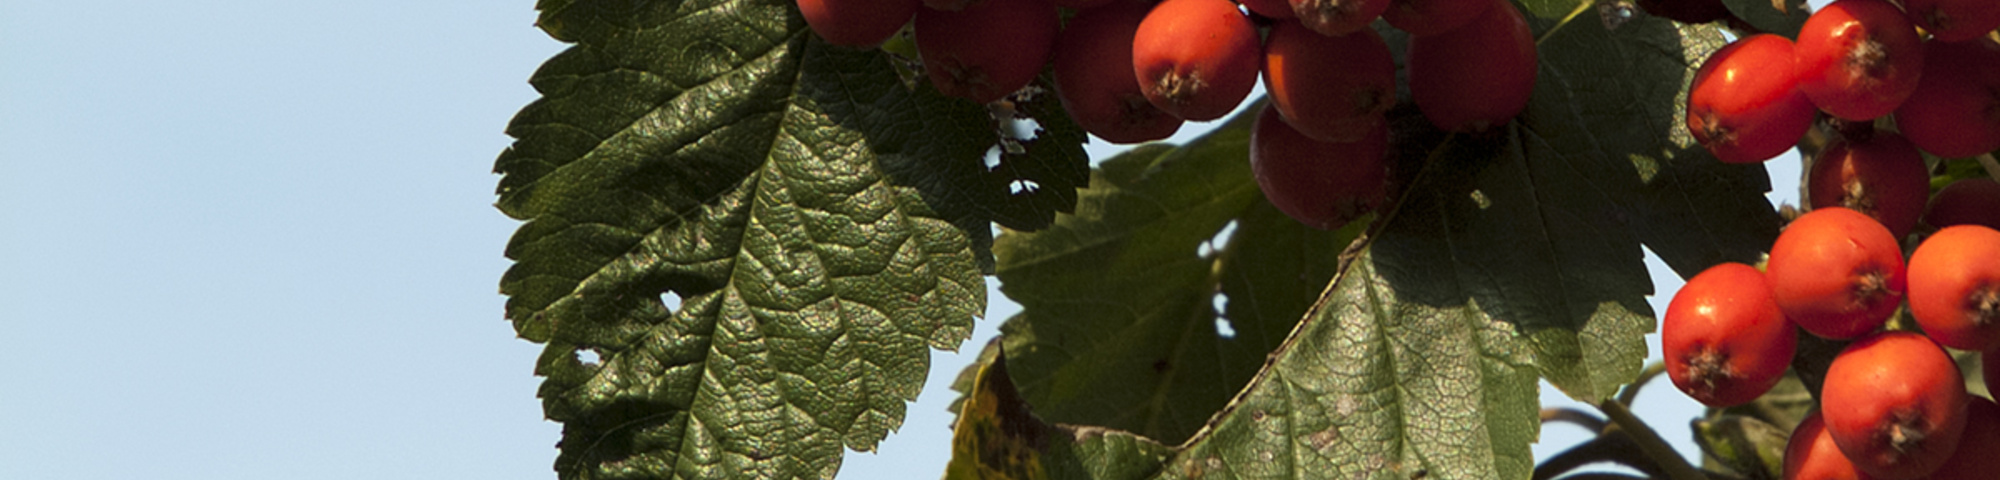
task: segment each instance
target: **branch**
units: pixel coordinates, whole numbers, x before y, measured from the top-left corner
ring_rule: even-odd
[[[1614,424],[1629,434],[1641,450],[1659,464],[1671,480],[1708,480],[1707,476],[1690,464],[1669,445],[1647,424],[1632,414],[1624,404],[1614,401],[1599,402],[1598,408],[1606,414]]]
[[[1575,408],[1563,407],[1559,408],[1545,408],[1540,411],[1540,419],[1541,423],[1558,422],[1567,422],[1575,424],[1595,434],[1603,434],[1608,425],[1605,420],[1589,413]]]
[[[1653,362],[1645,367],[1637,378],[1630,384],[1617,396],[1618,402],[1628,406],[1633,404],[1641,388],[1649,383],[1664,372],[1665,367],[1663,362]]]
[[[1646,454],[1630,435],[1621,430],[1613,430],[1546,459],[1535,468],[1531,480],[1549,480],[1586,465],[1609,462],[1630,467],[1645,473],[1649,477],[1656,477],[1666,474],[1660,465]],[[1567,478],[1585,478],[1580,475]]]
[[[1651,480],[1652,477],[1643,477],[1620,473],[1602,472],[1586,472],[1564,478],[1563,480]]]

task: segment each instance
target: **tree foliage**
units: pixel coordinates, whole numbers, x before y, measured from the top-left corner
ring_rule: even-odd
[[[1648,247],[1684,276],[1721,261],[1753,261],[1778,228],[1762,167],[1720,164],[1691,141],[1681,121],[1685,84],[1702,57],[1723,43],[1718,29],[1602,10],[1581,0],[1526,0],[1543,59],[1533,102],[1517,121],[1489,135],[1452,135],[1434,130],[1404,101],[1392,114],[1399,197],[1383,213],[1328,233],[1296,225],[1262,200],[1245,162],[1249,121],[1241,117],[1186,145],[1148,145],[1090,167],[1080,150],[1084,138],[1041,84],[993,108],[942,96],[918,77],[895,47],[866,51],[830,46],[813,37],[789,0],[542,0],[540,27],[572,47],[549,60],[530,81],[544,97],[525,107],[507,129],[518,141],[498,158],[500,210],[524,222],[505,252],[517,263],[501,278],[509,318],[522,338],[547,345],[535,368],[547,416],[565,424],[556,468],[562,478],[828,478],[837,472],[844,449],[868,450],[901,423],[906,405],[923,387],[930,349],[958,348],[985,302],[981,273],[996,273],[1023,310],[967,376],[952,477],[978,478],[1523,478],[1534,468],[1527,448],[1538,432],[1536,382],[1542,378],[1583,402],[1605,400],[1638,375],[1653,322],[1641,247]]]

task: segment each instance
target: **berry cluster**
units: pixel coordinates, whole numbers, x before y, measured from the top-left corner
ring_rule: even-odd
[[[999,100],[1030,83],[1045,63],[1052,66],[1056,90],[1067,111],[1081,128],[1112,143],[1134,143],[1168,138],[1186,121],[1214,121],[1243,103],[1260,76],[1272,100],[1256,125],[1250,157],[1261,189],[1285,213],[1316,228],[1333,228],[1373,208],[1383,200],[1388,132],[1385,114],[1396,102],[1396,64],[1387,42],[1371,25],[1377,18],[1410,34],[1407,63],[1411,98],[1425,117],[1444,131],[1473,132],[1504,124],[1524,110],[1536,78],[1537,54],[1532,33],[1521,11],[1505,0],[1239,0],[1139,0],[798,0],[798,6],[812,29],[829,43],[866,48],[880,44],[913,22],[913,38],[930,82],[942,93],[984,103]],[[1062,8],[1075,12],[1064,23]]]
[[[1742,404],[1765,394],[1794,361],[1799,328],[1816,337],[1852,342],[1832,359],[1819,394],[1820,408],[1793,430],[1783,467],[1785,479],[1992,478],[2000,469],[2000,405],[1967,393],[1960,372],[1945,348],[1982,352],[1989,376],[2000,376],[2000,195],[2000,185],[1985,179],[1961,180],[1932,195],[1924,152],[1947,158],[1969,157],[2000,149],[2000,44],[1984,36],[2000,25],[2000,2],[1904,1],[1901,7],[1883,0],[1837,0],[1810,16],[1795,41],[1771,34],[1751,34],[1717,51],[1698,69],[1688,95],[1687,126],[1696,139],[1722,162],[1763,162],[1798,144],[1824,112],[1835,132],[1804,174],[1810,212],[1794,220],[1775,241],[1763,270],[1737,263],[1720,264],[1694,276],[1669,304],[1661,330],[1667,372],[1677,387],[1700,402],[1716,407]],[[1903,244],[1923,224],[1939,229],[1919,242],[1906,263]],[[1903,305],[1917,328],[1884,328]]]
[[[1991,402],[1968,395],[1957,367],[1943,347],[1982,352],[1988,361],[2000,360],[2000,230],[1976,223],[1947,224],[1921,241],[1906,263],[1900,243],[1885,222],[1848,208],[1831,206],[1813,209],[1788,225],[1773,245],[1764,271],[1739,263],[1721,263],[1693,277],[1670,302],[1661,329],[1666,369],[1673,383],[1690,397],[1714,407],[1738,405],[1759,397],[1777,383],[1793,360],[1798,338],[1794,326],[1821,338],[1854,341],[1837,355],[1825,374],[1820,411],[1794,431],[1786,462],[1786,478],[1971,478],[1996,472],[1983,463],[2000,460],[2000,418]],[[1883,328],[1904,302],[1921,332]],[[1940,194],[1934,208],[1980,208],[1985,221],[2000,220],[2000,203],[1977,207],[1957,206]],[[1981,180],[1963,184],[1986,190]],[[1866,475],[1827,476],[1836,471]],[[2000,375],[2000,364],[1987,372]]]
[[[1767,33],[1749,35],[1713,53],[1698,70],[1688,96],[1687,125],[1694,137],[1720,160],[1735,163],[1762,162],[1783,153],[1808,132],[1820,111],[1846,122],[1869,122],[1890,117],[1907,142],[1869,147],[1915,158],[1918,149],[1946,158],[1969,157],[2000,149],[2000,46],[1985,36],[2000,25],[2000,1],[1909,0],[1902,9],[1886,0],[1838,0],[1811,14],[1794,40]]]

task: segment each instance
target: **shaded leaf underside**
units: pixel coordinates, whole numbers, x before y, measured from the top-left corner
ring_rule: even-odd
[[[1076,214],[1062,217],[1054,227],[1038,234],[1004,234],[996,246],[1004,292],[1023,305],[1024,311],[1000,327],[1023,394],[1045,419],[1132,431],[1163,442],[1178,442],[1190,436],[1248,380],[1331,278],[1337,263],[1331,256],[1301,262],[1316,252],[1340,249],[1356,232],[1323,232],[1304,227],[1263,202],[1242,155],[1248,144],[1247,116],[1180,150],[1147,147],[1105,162],[1082,197]],[[1220,239],[1225,228],[1237,232],[1226,244]]]
[[[1528,446],[1536,437],[1536,380],[1544,379],[1586,403],[1607,397],[1637,374],[1646,355],[1643,336],[1655,328],[1640,245],[1649,246],[1684,276],[1718,262],[1754,260],[1776,234],[1777,216],[1762,194],[1770,187],[1759,165],[1722,165],[1689,139],[1680,117],[1683,85],[1701,59],[1721,43],[1715,29],[1646,18],[1611,26],[1584,15],[1568,23],[1535,22],[1543,40],[1540,78],[1529,109],[1500,136],[1438,134],[1406,107],[1395,120],[1402,165],[1421,165],[1394,211],[1253,381],[1153,478],[1479,478],[1524,478],[1533,467]],[[1059,360],[1038,368],[1034,350],[1008,348],[1025,395],[1040,413],[1034,378],[1096,378],[1085,372],[1049,372],[1109,367],[1073,362],[1111,357],[1103,339],[1121,336],[1129,323],[1067,313],[1076,308],[1036,310],[1039,297],[1021,298],[1010,280],[1006,291],[1027,306],[1032,326],[1015,326]],[[1034,238],[1078,231],[1140,229],[1130,224],[1068,225],[1049,232],[1001,237],[1000,246],[1066,241]],[[1156,299],[1129,296],[1098,300],[1115,306],[1206,302],[1214,293],[1180,290]],[[1080,256],[1072,285],[1105,275],[1107,270]],[[1141,151],[1146,155],[1200,155],[1214,140],[1206,138],[1176,152]],[[999,248],[1003,279],[1011,265],[1039,263],[1009,257],[1017,251]],[[1161,247],[1128,244],[1120,249],[1185,248],[1169,234]],[[1169,161],[1150,166],[1152,178],[1173,178]],[[1542,2],[1534,9],[1565,12],[1576,3]],[[1070,396],[1098,400],[1111,395],[1085,389]],[[1243,135],[1227,128],[1210,135],[1217,140]],[[1089,222],[1130,222],[1108,214]],[[1208,328],[1197,315],[1185,330]],[[1147,408],[1131,402],[1097,408]],[[1248,241],[1240,230],[1230,243]]]

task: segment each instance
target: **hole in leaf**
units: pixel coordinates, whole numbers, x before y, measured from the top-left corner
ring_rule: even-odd
[[[995,144],[986,151],[984,158],[985,165],[989,171],[998,168],[1002,162],[1002,148],[999,144]]]
[[[601,355],[594,349],[576,349],[575,354],[577,360],[587,366],[596,366],[601,360]]]
[[[1023,141],[1031,141],[1036,139],[1042,131],[1040,124],[1032,118],[1022,117],[1017,117],[1003,122],[1003,137]]]
[[[1220,229],[1214,236],[1197,246],[1197,255],[1201,257],[1206,258],[1215,252],[1219,251],[1233,235],[1238,225],[1238,221],[1232,220]]]
[[[1231,322],[1225,317],[1218,316],[1215,320],[1215,326],[1217,335],[1221,338],[1226,339],[1233,339],[1237,334]]]
[[[1599,3],[1598,10],[1601,21],[1607,30],[1615,30],[1636,16],[1636,6],[1629,1],[1622,1],[1605,2]]]
[[[660,300],[664,306],[671,310],[675,310],[679,309],[683,299],[677,294],[670,290],[663,292],[660,296]]]
[[[1233,323],[1227,316],[1227,306],[1229,299],[1227,294],[1218,291],[1212,298],[1212,306],[1215,317],[1215,327],[1217,335],[1221,338],[1228,339],[1233,338],[1238,334],[1233,327]]]
[[[1032,180],[1022,179],[1018,179],[1010,183],[1010,194],[1016,195],[1031,194],[1039,190],[1039,183]]]

